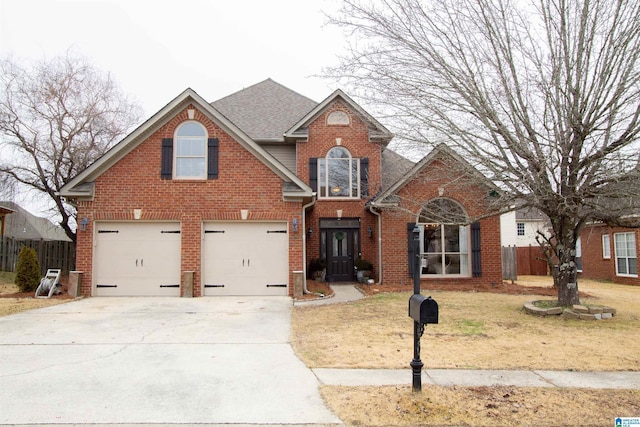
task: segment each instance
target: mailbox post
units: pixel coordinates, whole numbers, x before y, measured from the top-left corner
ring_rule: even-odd
[[[430,297],[425,297],[420,294],[420,280],[421,260],[420,249],[419,228],[416,224],[413,231],[413,248],[415,256],[413,273],[414,285],[414,292],[409,301],[409,315],[414,321],[414,357],[410,364],[412,368],[412,388],[414,392],[422,392],[421,373],[422,368],[424,365],[420,358],[420,339],[424,332],[424,326],[429,323],[438,324],[438,307],[437,302]]]

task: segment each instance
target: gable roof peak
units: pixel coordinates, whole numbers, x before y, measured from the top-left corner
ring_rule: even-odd
[[[359,105],[343,91],[337,88],[335,91],[316,106],[284,133],[284,137],[296,137],[305,136],[307,132],[306,127],[323,113],[338,99],[342,100],[353,112],[357,114],[362,121],[367,124],[370,130],[370,140],[382,142],[384,144],[388,143],[393,137],[392,133]]]

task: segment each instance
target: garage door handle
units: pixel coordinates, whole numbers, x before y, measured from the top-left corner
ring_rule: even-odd
[[[138,267],[138,259],[136,259],[136,267]]]
[[[144,261],[145,260],[141,259],[141,267],[145,266],[143,265]]]
[[[250,259],[248,259],[247,262],[247,266],[250,267]]]

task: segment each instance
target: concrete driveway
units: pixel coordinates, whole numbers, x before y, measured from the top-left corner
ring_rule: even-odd
[[[54,423],[63,424],[118,423],[305,424],[341,423],[325,406],[318,393],[318,380],[295,355],[289,343],[291,299],[285,297],[162,298],[90,298],[0,318],[0,424]]]

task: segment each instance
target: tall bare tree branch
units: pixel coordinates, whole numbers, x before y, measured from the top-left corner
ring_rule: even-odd
[[[137,122],[141,115],[141,108],[121,93],[119,88],[110,75],[97,69],[87,59],[68,53],[64,56],[42,61],[30,67],[25,67],[12,58],[5,58],[0,63],[0,142],[4,153],[11,153],[0,159],[0,175],[31,190],[41,193],[53,202],[55,215],[68,236],[75,241],[75,231],[73,227],[75,212],[73,207],[65,203],[57,193],[63,185],[101,156]]]
[[[516,204],[537,208],[550,218],[554,234],[545,242],[554,256],[554,278],[562,305],[579,302],[575,258],[576,241],[582,228],[590,221],[605,221],[611,224],[633,225],[632,215],[638,213],[640,194],[639,140],[640,124],[640,3],[634,0],[344,0],[342,8],[329,21],[347,30],[350,50],[337,67],[326,70],[326,75],[339,81],[357,98],[381,115],[400,138],[416,147],[432,147],[445,142],[503,190],[494,208],[498,210]]]

